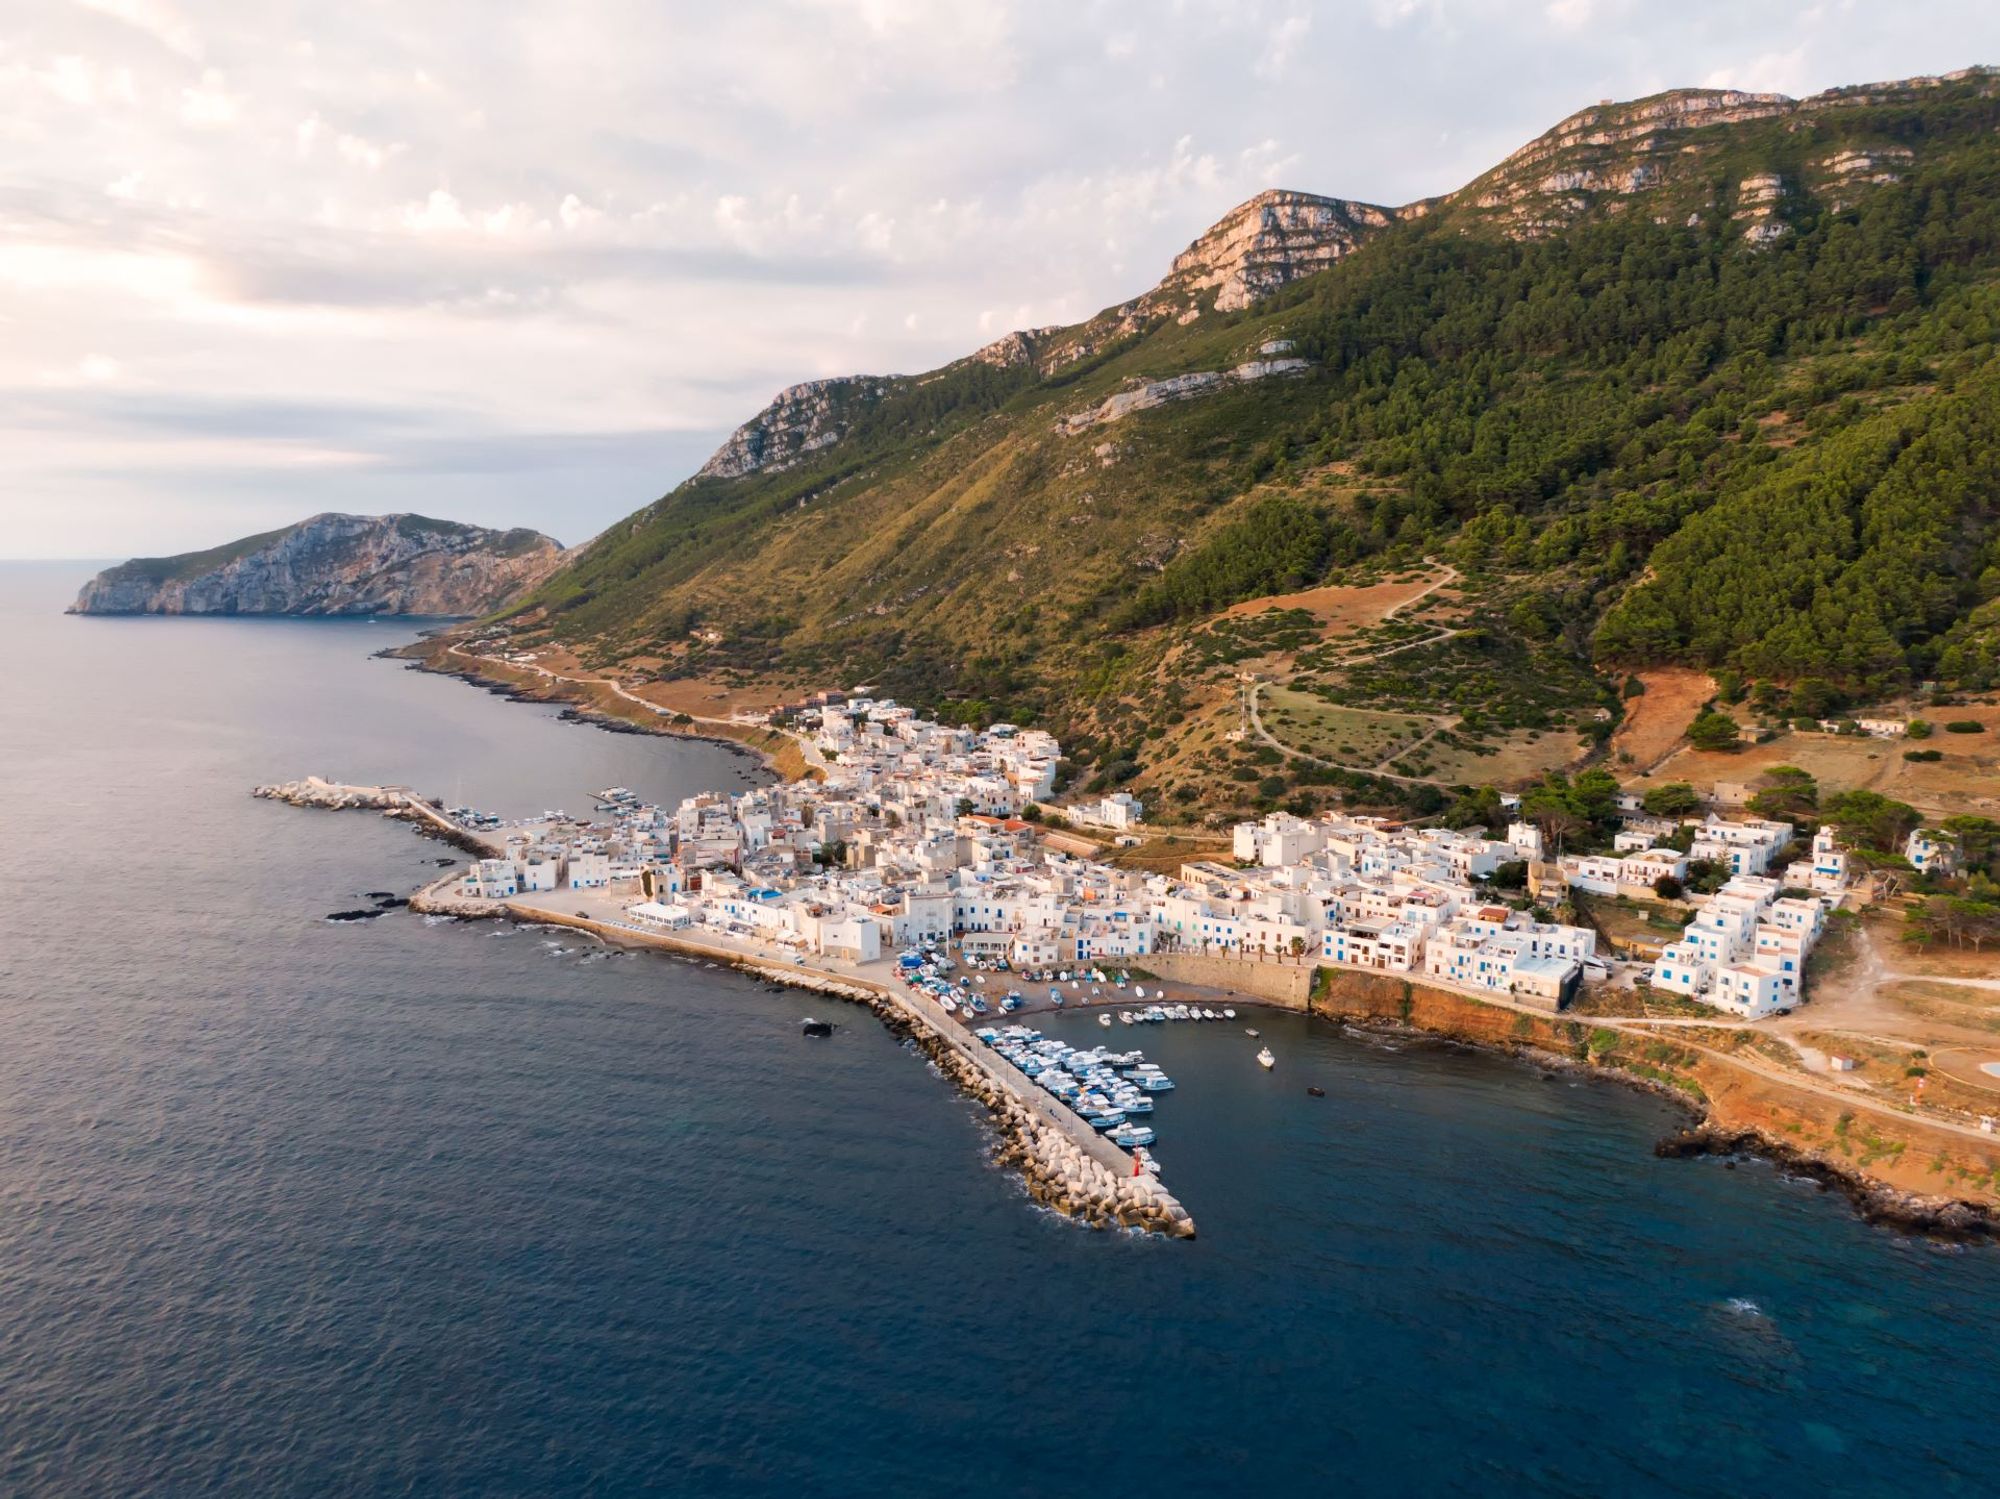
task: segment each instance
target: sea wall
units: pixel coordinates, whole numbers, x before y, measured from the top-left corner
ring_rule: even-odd
[[[1033,1198],[1094,1227],[1132,1226],[1176,1237],[1194,1237],[1196,1228],[1190,1214],[1154,1176],[1136,1173],[1133,1157],[1103,1138],[1025,1076],[955,1024],[929,1014],[908,995],[873,981],[768,961],[677,934],[648,932],[521,903],[501,903],[505,913],[522,921],[580,928],[611,941],[655,947],[726,964],[772,982],[867,1005],[894,1033],[908,1037],[937,1064],[941,1072],[987,1107],[1003,1140],[995,1159],[1019,1172]]]
[[[1309,963],[1297,964],[1251,960],[1218,955],[1155,952],[1139,959],[1137,965],[1165,980],[1221,990],[1232,990],[1285,1008],[1306,1011],[1316,969]]]

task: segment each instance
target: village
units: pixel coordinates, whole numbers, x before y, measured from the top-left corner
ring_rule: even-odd
[[[456,892],[472,901],[560,901],[562,891],[587,894],[637,931],[702,934],[801,963],[818,958],[863,970],[917,949],[955,946],[969,964],[1024,973],[1137,965],[1169,953],[1385,973],[1555,1014],[1571,1005],[1587,980],[1668,991],[1752,1022],[1803,1002],[1807,957],[1849,889],[1848,861],[1831,826],[1802,846],[1781,821],[1647,817],[1633,796],[1611,854],[1550,854],[1533,822],[1514,820],[1503,838],[1359,815],[1275,813],[1233,828],[1229,860],[1192,856],[1171,873],[1122,868],[1089,856],[1101,846],[1061,830],[1057,821],[1135,843],[1145,808],[1126,793],[1054,809],[1060,747],[1048,732],[998,723],[981,730],[935,723],[893,700],[856,697],[806,708],[799,721],[827,768],[823,778],[687,799],[671,810],[646,804],[624,788],[605,788],[591,822],[553,813],[512,824],[459,807],[447,814],[494,849],[463,872]],[[1728,878],[1695,906],[1682,934],[1646,962],[1615,959],[1591,926],[1545,919],[1568,895],[1646,895],[1706,860]]]

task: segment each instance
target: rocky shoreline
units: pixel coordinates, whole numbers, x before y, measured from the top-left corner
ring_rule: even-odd
[[[1656,1142],[1653,1154],[1664,1159],[1724,1158],[1761,1160],[1845,1196],[1863,1222],[1905,1233],[1951,1243],[2000,1242],[2000,1211],[1955,1197],[1907,1192],[1872,1177],[1852,1165],[1797,1146],[1764,1130],[1723,1124],[1712,1118],[1706,1106],[1677,1087],[1618,1066],[1584,1062],[1526,1042],[1502,1044],[1394,1020],[1358,1021],[1349,1017],[1327,1016],[1343,1025],[1366,1033],[1428,1039],[1514,1059],[1550,1074],[1566,1074],[1605,1079],[1669,1101],[1692,1121]]]
[[[1863,1174],[1854,1167],[1815,1152],[1801,1150],[1784,1140],[1757,1129],[1727,1127],[1705,1119],[1658,1141],[1654,1154],[1670,1160],[1711,1156],[1730,1158],[1753,1157],[1766,1160],[1790,1173],[1813,1180],[1824,1189],[1842,1192],[1866,1222],[1937,1240],[1961,1243],[2000,1240],[2000,1215],[1987,1206],[1949,1197],[1904,1192]]]
[[[722,747],[777,774],[777,767],[769,754],[737,738],[718,732],[704,732],[699,724],[689,727],[677,726],[664,719],[651,722],[624,717],[570,701],[561,691],[538,690],[481,673],[477,668],[458,660],[446,661],[435,653],[412,654],[438,643],[439,636],[425,636],[409,645],[389,648],[377,653],[380,658],[404,660],[406,669],[453,677],[508,702],[559,707],[558,720],[622,734],[682,739],[696,739]]]

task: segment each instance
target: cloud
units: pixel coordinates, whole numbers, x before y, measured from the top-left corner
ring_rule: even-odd
[[[240,100],[227,90],[224,75],[216,69],[204,70],[200,83],[181,90],[180,118],[190,125],[209,127],[227,126],[235,122],[240,111]]]
[[[1812,71],[1807,44],[1803,41],[1790,49],[1766,51],[1740,61],[1732,60],[1704,75],[1702,87],[1780,93],[1796,96],[1812,92]]]
[[[1287,66],[1311,30],[1311,17],[1303,14],[1295,14],[1287,17],[1272,30],[1254,71],[1260,77],[1274,80],[1283,76]]]
[[[814,375],[937,367],[1012,328],[1073,321],[1145,289],[1210,222],[1258,190],[1280,184],[1393,204],[1456,187],[1585,102],[1692,82],[1789,92],[1956,67],[2000,53],[2000,12],[1975,0],[1934,0],[1921,27],[1885,7],[1829,6],[1809,27],[1784,8],[1689,0],[1670,8],[1610,0],[1176,0],[1167,6],[1045,0],[792,0],[762,5],[530,0],[505,12],[468,0],[370,8],[196,0],[74,0],[43,8],[0,47],[15,168],[0,186],[0,425],[10,467],[0,498],[0,554],[171,552],[319,508],[432,508],[458,495],[469,519],[527,523],[577,538],[669,488],[777,388]]]

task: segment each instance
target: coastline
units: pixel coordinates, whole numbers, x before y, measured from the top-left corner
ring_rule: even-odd
[[[1520,1059],[1528,1065],[1611,1080],[1667,1099],[1690,1116],[1690,1122],[1655,1143],[1654,1155],[1671,1159],[1753,1156],[1843,1194],[1863,1222],[1949,1242],[2000,1241],[2000,1203],[1897,1181],[1840,1152],[1855,1114],[1846,1111],[1829,1123],[1822,1097],[1779,1080],[1755,1078],[1764,1088],[1744,1087],[1746,1072],[1714,1054],[1657,1039],[1633,1055],[1618,1042],[1601,1044],[1612,1032],[1584,1017],[1547,1016],[1545,1023],[1523,1025],[1530,1018],[1461,994],[1414,983],[1370,983],[1385,976],[1323,968],[1332,977],[1326,994],[1316,994],[1304,1012],[1371,1032],[1420,1035]],[[1925,1144],[1934,1170],[1956,1144],[1914,1115],[1897,1117],[1908,1142]],[[1874,1143],[1898,1163],[1906,1153],[1901,1142],[1876,1137]],[[1989,1159],[2000,1159],[2000,1140],[1995,1140]]]
[[[1532,1065],[1604,1077],[1668,1098],[1692,1115],[1692,1123],[1656,1142],[1655,1154],[1667,1158],[1756,1156],[1843,1193],[1864,1222],[1953,1242],[2000,1240],[2000,1203],[1950,1191],[1931,1191],[1868,1168],[1881,1159],[1900,1166],[1907,1144],[1916,1143],[1932,1174],[1944,1171],[1959,1144],[1912,1114],[1888,1121],[1876,1105],[1872,1122],[1861,1127],[1862,1159],[1844,1155],[1854,1111],[1828,1121],[1828,1101],[1799,1081],[1761,1076],[1739,1059],[1604,1018],[1540,1012],[1392,975],[1323,965],[1295,969],[1232,959],[1226,988],[1207,968],[1193,987],[1246,1004],[1286,1009],[1368,1030],[1417,1034],[1521,1058]],[[605,940],[728,965],[770,982],[865,1005],[895,1033],[911,1038],[957,1086],[987,1106],[1001,1138],[995,1159],[1022,1174],[1031,1196],[1092,1226],[1134,1225],[1192,1237],[1193,1221],[1171,1196],[1139,1193],[1128,1157],[1043,1100],[1038,1089],[979,1047],[963,1029],[930,1015],[890,984],[838,968],[829,958],[807,967],[780,953],[631,926],[613,911],[568,913],[525,899],[486,902],[451,892],[461,873],[455,868],[431,881],[409,899],[411,912],[576,927]],[[482,856],[493,847],[456,826],[407,788],[351,787],[313,777],[252,793],[306,807],[366,809],[413,823],[420,833]],[[1991,1182],[2000,1161],[1999,1140],[1971,1176]],[[590,904],[596,897],[565,891],[544,898]]]
[[[567,913],[523,900],[483,901],[445,891],[459,876],[454,870],[438,877],[409,898],[412,914],[449,916],[459,919],[510,919],[526,925],[559,926],[586,931],[609,944],[650,949],[732,968],[773,984],[824,995],[867,1008],[892,1034],[914,1043],[953,1084],[986,1107],[999,1137],[995,1162],[1020,1174],[1032,1198],[1092,1228],[1128,1227],[1180,1238],[1194,1238],[1197,1229],[1189,1212],[1156,1178],[1137,1172],[1133,1158],[1094,1132],[950,1019],[932,1015],[894,986],[861,974],[797,964],[718,941],[647,930],[579,911]]]
[[[562,706],[561,719],[614,732],[707,741],[756,759],[763,768],[786,782],[805,779],[816,773],[791,738],[777,731],[722,720],[693,718],[683,724],[659,707],[641,704],[599,682],[583,682],[540,671],[527,671],[463,652],[447,630],[378,652],[382,658],[403,661],[406,668],[455,678],[510,702]]]

